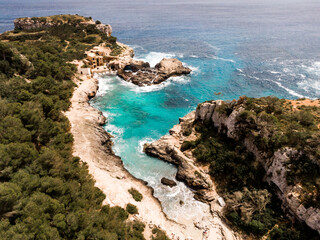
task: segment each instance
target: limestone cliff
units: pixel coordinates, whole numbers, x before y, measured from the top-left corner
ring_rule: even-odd
[[[266,172],[266,179],[271,185],[276,187],[278,197],[283,201],[283,207],[290,211],[297,219],[306,223],[311,228],[318,231],[320,234],[320,209],[312,207],[305,207],[301,200],[302,188],[299,184],[295,185],[289,185],[286,176],[290,169],[290,163],[302,153],[293,148],[285,147],[278,150],[271,156],[265,152],[259,150],[255,142],[255,138],[251,137],[245,137],[243,142],[248,151],[252,152],[257,160],[262,164]],[[228,137],[236,140],[240,140],[239,131],[240,126],[238,124],[237,118],[241,112],[245,110],[244,107],[235,102],[229,103],[232,108],[232,113],[228,116],[218,111],[216,107],[224,103],[221,101],[212,101],[200,104],[196,110],[195,121],[207,121],[214,125],[218,130],[220,132],[227,135]]]
[[[229,102],[219,101],[209,101],[198,105],[196,111],[191,113],[184,118],[180,118],[180,123],[170,130],[170,134],[153,143],[145,145],[145,150],[148,154],[178,165],[177,179],[185,181],[189,187],[199,190],[202,189],[197,195],[202,200],[211,201],[215,198],[208,198],[204,197],[214,191],[209,175],[199,169],[191,151],[186,151],[182,152],[180,149],[183,142],[197,139],[197,134],[193,127],[197,122],[201,122],[207,125],[212,125],[220,134],[225,136],[238,142],[254,155],[255,159],[262,165],[266,173],[264,179],[274,188],[277,195],[282,201],[282,206],[294,217],[320,233],[320,210],[317,206],[317,203],[310,204],[305,200],[311,198],[314,203],[319,195],[315,189],[308,193],[304,185],[303,180],[295,181],[288,181],[288,176],[292,176],[294,171],[294,166],[302,156],[306,156],[311,159],[314,167],[319,169],[319,160],[316,151],[311,150],[318,147],[319,131],[317,130],[318,112],[319,109],[315,110],[311,107],[319,107],[319,102],[307,100],[300,100],[310,103],[311,108],[297,107],[301,102],[295,101],[279,100],[279,105],[284,109],[278,109],[277,105],[274,110],[270,98],[270,103],[248,100],[245,96],[236,101]],[[283,131],[284,120],[277,122],[274,117],[287,115],[297,116],[297,122],[305,127],[308,131],[300,130],[294,130],[297,132],[301,131],[304,134],[311,134],[308,141],[302,143],[303,147],[299,145],[290,144],[290,141],[283,136],[293,133]],[[275,138],[287,139],[285,140],[275,140],[266,147],[262,147],[261,139],[265,141],[269,138]],[[309,122],[305,122],[313,110],[316,121],[310,128]],[[303,170],[298,168],[297,175]],[[318,179],[313,179],[316,183],[314,187],[316,186]],[[278,142],[285,142],[280,146]],[[271,149],[276,143],[279,145]],[[212,194],[216,199],[217,194]],[[188,130],[188,134],[183,134]],[[269,112],[268,108],[272,108]],[[282,126],[281,130],[278,126]],[[295,120],[290,119],[291,122]]]

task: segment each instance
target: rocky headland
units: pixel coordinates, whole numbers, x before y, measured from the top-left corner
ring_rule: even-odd
[[[112,29],[111,25],[107,24],[107,25],[101,23],[97,23],[92,20],[91,18],[87,18],[77,15],[53,15],[55,16],[41,17],[34,17],[18,18],[14,20],[14,26],[16,30],[28,31],[32,31],[37,30],[46,29],[59,26],[65,24],[78,26],[81,25],[91,25],[93,26],[100,31],[110,37],[112,33]]]
[[[319,115],[320,101],[304,99],[295,101],[281,100],[274,98],[251,99],[243,97],[236,101],[229,102],[219,101],[209,101],[198,105],[197,109],[179,120],[179,124],[174,126],[167,135],[152,143],[144,144],[144,151],[150,155],[174,164],[178,166],[177,179],[184,182],[190,187],[196,190],[194,198],[207,202],[214,208],[219,197],[215,189],[215,184],[209,174],[214,165],[209,166],[198,161],[195,156],[195,151],[199,151],[196,146],[201,143],[201,134],[197,130],[199,126],[209,129],[213,128],[219,135],[230,139],[246,149],[263,168],[265,172],[264,180],[268,182],[282,202],[283,209],[290,215],[299,221],[307,224],[310,228],[320,232],[320,210],[317,203],[319,194],[316,188],[319,175],[315,176],[319,170],[319,159],[316,151],[311,149],[317,148],[319,141]],[[296,131],[304,132],[308,130],[309,138],[308,142],[297,138],[290,139],[292,132],[286,124],[280,127],[277,118],[286,118],[285,115],[292,116],[291,123],[295,121],[301,125]],[[269,140],[268,145],[263,147],[260,139],[273,139],[280,134],[285,135],[284,139],[276,142]],[[309,164],[315,173],[309,172],[301,174]],[[301,165],[302,159],[307,162]],[[299,163],[299,167],[294,166]],[[313,175],[310,179],[308,175]]]

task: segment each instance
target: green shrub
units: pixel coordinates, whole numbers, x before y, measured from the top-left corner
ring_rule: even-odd
[[[136,206],[132,204],[128,203],[130,204],[127,204],[126,209],[127,212],[131,214],[137,214],[138,212],[138,210]]]
[[[195,142],[191,141],[184,141],[182,145],[181,146],[181,151],[185,151],[189,149],[191,149],[195,147]]]
[[[152,230],[152,234],[156,236],[152,236],[152,240],[169,240],[169,239],[166,234],[165,232],[160,229],[156,227],[155,226]]]
[[[132,196],[133,197],[135,201],[139,202],[143,199],[143,195],[137,190],[133,188],[130,188],[128,191]]]

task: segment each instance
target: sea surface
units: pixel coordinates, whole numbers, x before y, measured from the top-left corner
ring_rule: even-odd
[[[13,18],[31,16],[41,16],[68,13],[90,16],[102,22],[112,24],[113,34],[119,41],[127,44],[134,48],[137,58],[145,60],[154,65],[164,57],[175,57],[194,70],[189,76],[177,77],[157,86],[141,88],[125,82],[114,76],[97,76],[100,80],[100,89],[96,98],[91,103],[109,118],[104,128],[114,136],[114,150],[123,160],[126,168],[136,177],[146,180],[155,190],[155,196],[161,200],[165,212],[173,219],[192,217],[207,209],[206,205],[193,200],[192,191],[180,182],[177,187],[171,188],[161,185],[160,180],[163,176],[174,178],[176,171],[174,166],[147,156],[141,151],[143,143],[157,139],[166,134],[171,127],[178,123],[178,119],[196,108],[197,104],[206,100],[216,99],[233,100],[244,94],[253,97],[273,95],[282,98],[292,99],[306,97],[320,99],[320,0],[197,0],[164,0],[160,1],[150,0],[119,1],[99,0],[59,0],[55,1],[31,0],[26,1],[16,0],[0,0],[0,33],[13,28]],[[184,202],[181,207],[180,200]]]

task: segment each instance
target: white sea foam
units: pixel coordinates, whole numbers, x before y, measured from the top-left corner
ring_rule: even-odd
[[[119,83],[127,88],[128,88],[132,91],[137,92],[147,92],[158,91],[164,88],[170,84],[170,81],[165,81],[159,84],[147,86],[143,86],[141,87],[129,82],[125,81],[121,79],[119,79]]]
[[[182,84],[190,82],[191,78],[188,76],[179,76],[177,77],[171,77],[165,81],[159,84],[152,85],[148,86],[138,86],[134,84],[123,80],[119,78],[119,83],[132,91],[137,92],[150,92],[162,90],[164,88],[175,82]]]
[[[275,71],[269,71],[270,73],[275,74],[281,74],[281,72]]]
[[[168,81],[169,83],[172,82],[176,82],[181,84],[185,84],[189,82],[190,82],[191,78],[188,76],[175,76],[177,77],[172,77],[165,81]]]
[[[129,46],[135,50],[140,49],[141,50],[145,50],[142,46],[138,45],[131,45]]]
[[[217,51],[218,51],[220,50],[221,49],[211,44],[207,43],[206,43],[209,47]]]
[[[192,66],[188,64],[184,63],[183,64],[183,65],[191,69],[192,70],[191,74],[194,75],[196,75],[200,73],[201,71],[199,67]]]
[[[153,143],[151,142],[157,141],[155,139],[147,137],[148,138],[145,138],[139,141],[138,152],[144,154],[143,150],[144,144],[149,143]]]
[[[272,81],[275,83],[280,87],[284,89],[290,94],[296,97],[301,98],[303,98],[306,97],[302,95],[284,86],[279,82],[275,81]]]
[[[155,52],[151,52],[147,54],[139,57],[136,59],[141,60],[142,60],[146,62],[149,62],[150,66],[153,67],[158,63],[164,58],[172,58],[176,56],[177,55],[169,53]]]
[[[299,87],[307,92],[311,92],[309,91],[315,92],[318,97],[320,97],[320,80],[312,80],[308,79],[310,80],[304,80],[300,82],[298,82],[298,85]]]
[[[95,79],[96,77],[99,81],[99,88],[96,95],[98,96],[102,96],[106,94],[107,92],[112,90],[114,88],[112,84],[111,85],[112,79],[111,77],[106,77],[105,75],[103,76],[96,76]]]
[[[123,135],[124,130],[123,129],[116,126],[112,124],[108,123],[107,125],[106,123],[105,130],[107,131],[111,134],[116,138],[120,137],[119,138]]]
[[[243,73],[243,70],[242,69],[236,68],[237,71],[241,73]]]
[[[218,60],[222,61],[235,63],[236,62],[232,59],[227,59],[215,56],[212,58]]]

